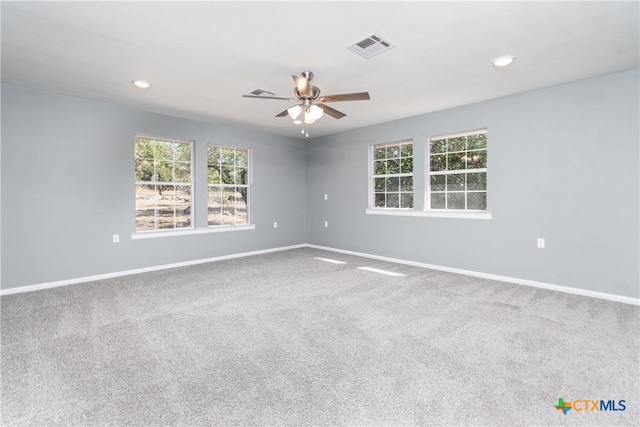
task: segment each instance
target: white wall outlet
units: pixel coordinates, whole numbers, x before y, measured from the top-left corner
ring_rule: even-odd
[[[538,238],[537,241],[537,248],[544,249],[545,247],[545,239],[543,238]]]
[[[328,194],[324,194],[324,200],[328,200]]]
[[[328,221],[324,221],[324,227],[327,228],[328,226]]]
[[[274,221],[273,226],[274,229],[278,227],[278,223],[276,221],[275,223]]]
[[[114,234],[112,238],[113,238],[113,243],[119,243],[119,234]]]

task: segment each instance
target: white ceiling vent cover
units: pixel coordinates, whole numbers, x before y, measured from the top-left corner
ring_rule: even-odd
[[[396,46],[394,44],[375,33],[373,33],[368,36],[346,47],[366,58],[370,58]]]
[[[258,88],[249,93],[252,95],[259,96],[261,95],[272,96],[278,95],[277,94],[277,93],[263,89]]]

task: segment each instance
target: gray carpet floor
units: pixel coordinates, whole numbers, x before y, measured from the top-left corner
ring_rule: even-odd
[[[1,297],[1,420],[3,425],[115,425],[120,426],[173,425],[640,425],[639,354],[640,307],[636,306],[305,248],[5,296]],[[554,408],[558,400],[626,400],[626,411],[569,411],[566,415]],[[356,268],[369,267],[405,274],[399,278]],[[346,261],[342,265],[324,262],[317,257]]]

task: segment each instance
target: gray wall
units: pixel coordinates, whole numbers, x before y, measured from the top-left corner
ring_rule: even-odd
[[[2,85],[2,160],[1,169],[2,201],[2,289],[82,277],[304,243],[306,239],[305,180],[305,142],[217,124],[208,124],[120,107],[93,101]],[[137,240],[129,239],[134,229],[133,141],[135,132],[195,141],[196,180],[196,225],[206,228],[206,187],[197,185],[206,182],[206,144],[210,142],[247,147],[253,150],[253,230]],[[112,244],[112,234],[120,234],[120,243]],[[278,221],[278,229],[273,229],[273,221]]]
[[[424,115],[310,140],[307,149],[307,241],[313,244],[395,258],[631,297],[640,298],[639,282],[639,182],[639,99],[638,70],[634,70]],[[488,127],[488,205],[494,219],[482,220],[366,215],[368,147],[372,144],[413,138],[415,154],[415,205],[423,205],[425,140],[428,136]],[[536,249],[537,237],[546,238],[547,249]],[[323,228],[323,221],[329,221],[329,228]],[[330,199],[322,200],[326,192]]]

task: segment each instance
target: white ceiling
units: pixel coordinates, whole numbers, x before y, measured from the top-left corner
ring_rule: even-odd
[[[616,72],[639,68],[639,2],[584,2],[279,2],[1,2],[1,76],[4,83],[98,100],[203,121],[222,120],[238,126],[299,138],[301,130],[288,119],[273,117],[293,104],[287,101],[242,98],[256,88],[266,89],[290,98],[294,85],[291,76],[308,69],[316,74],[312,83],[320,88],[323,95],[367,91],[371,94],[371,101],[336,102],[329,105],[347,114],[340,121],[326,115],[308,129],[313,137]],[[345,47],[374,32],[390,40],[397,47],[367,60]],[[503,70],[493,66],[491,60],[506,53],[516,55],[516,62]],[[152,87],[144,92],[131,84],[132,79],[150,80]]]

